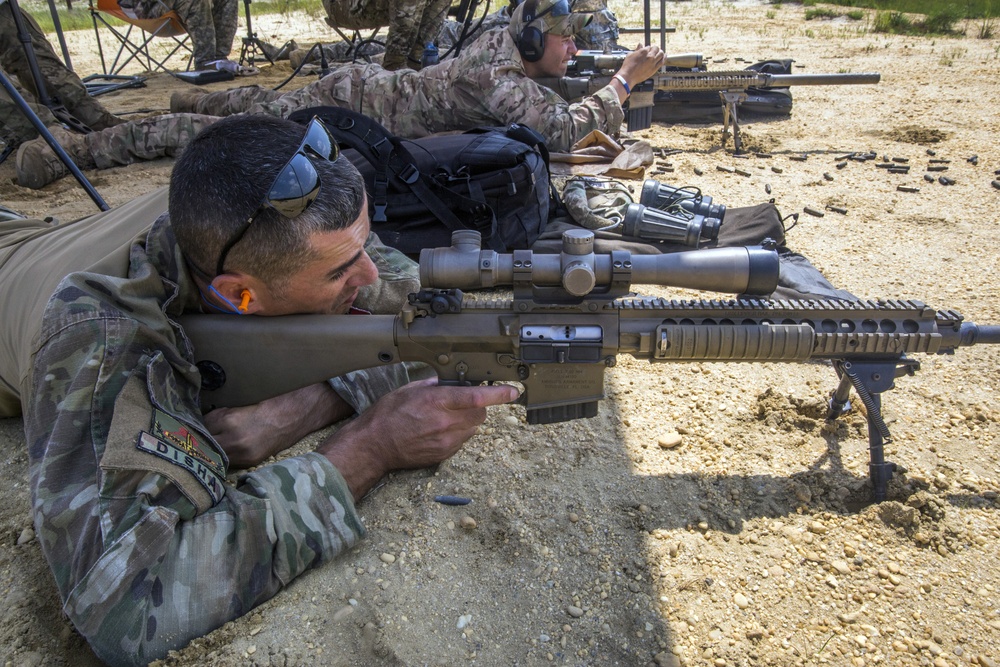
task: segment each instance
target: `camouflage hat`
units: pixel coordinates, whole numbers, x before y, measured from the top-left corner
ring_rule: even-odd
[[[509,27],[511,34],[516,40],[521,31],[529,25],[533,25],[543,32],[563,36],[573,36],[589,24],[592,18],[592,14],[576,13],[572,11],[573,0],[523,0],[512,13]],[[533,10],[532,15],[524,16],[526,9]]]

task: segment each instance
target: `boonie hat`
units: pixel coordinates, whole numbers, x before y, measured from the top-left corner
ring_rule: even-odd
[[[522,0],[512,13],[509,27],[512,35],[515,39],[525,27],[530,24],[535,26],[543,33],[549,33],[561,36],[573,36],[589,24],[593,17],[588,13],[576,13],[572,11],[572,2],[568,0],[534,0]],[[526,7],[534,3],[534,19],[524,22],[524,12]]]

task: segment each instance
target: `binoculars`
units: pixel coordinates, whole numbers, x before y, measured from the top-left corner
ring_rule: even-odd
[[[713,205],[711,197],[703,196],[699,191],[673,187],[648,178],[643,185],[639,203],[629,204],[623,222],[623,234],[644,239],[671,242],[697,248],[700,240],[716,240],[726,210],[724,205]]]
[[[672,212],[680,208],[691,213],[709,218],[716,218],[721,222],[724,218],[726,209],[724,205],[712,205],[712,197],[703,195],[696,189],[677,188],[657,181],[653,179],[646,179],[643,185],[639,201],[642,205],[664,211]]]

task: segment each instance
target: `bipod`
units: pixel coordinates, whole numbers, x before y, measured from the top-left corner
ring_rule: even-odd
[[[73,175],[95,203],[102,211],[106,211],[110,208],[78,167],[72,160],[65,150],[55,139],[49,130],[41,121],[3,71],[0,69],[0,84],[19,108],[22,113],[31,123]],[[11,10],[16,9],[16,5],[12,5]]]
[[[246,64],[253,67],[256,54],[260,53],[269,64],[274,65],[274,62],[265,49],[263,41],[258,38],[252,27],[252,23],[250,7],[252,0],[244,0],[245,13],[247,25],[247,35],[242,38],[242,47],[239,62],[240,66]]]
[[[734,154],[742,154],[742,146],[737,109],[738,105],[747,100],[747,93],[742,90],[736,90],[732,91],[721,91],[719,92],[723,107],[723,123],[722,146],[724,148],[727,141],[731,124],[734,146]]]
[[[869,476],[872,483],[875,503],[886,499],[888,485],[897,464],[885,461],[884,445],[892,442],[892,437],[882,415],[880,394],[893,388],[895,379],[907,375],[913,375],[920,366],[920,361],[903,357],[884,361],[858,362],[839,360],[832,362],[841,382],[832,394],[828,404],[827,421],[832,421],[851,410],[849,397],[852,386],[865,407],[868,427],[869,453]]]

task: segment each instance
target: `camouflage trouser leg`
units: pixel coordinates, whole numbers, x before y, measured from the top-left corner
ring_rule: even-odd
[[[316,106],[337,106],[364,113],[364,101],[365,81],[384,69],[378,65],[347,65],[339,67],[323,78],[298,90],[253,105],[249,110],[249,114],[263,114],[286,117],[296,110]]]
[[[139,160],[147,160],[178,155],[200,130],[217,121],[219,117],[193,114],[168,114],[128,123],[90,134],[85,137],[87,151],[97,169],[102,169],[131,164]]]
[[[200,97],[194,104],[192,111],[196,113],[217,116],[227,116],[247,112],[259,104],[273,101],[283,97],[282,93],[254,85],[228,90],[216,91]]]
[[[427,43],[435,41],[444,22],[451,0],[396,0],[390,3],[389,30],[383,62],[383,67],[389,71],[403,68],[420,69],[422,52]]]
[[[213,16],[213,0],[136,0],[134,6],[135,14],[142,18],[157,18],[172,10],[176,12],[192,39],[194,60],[197,68],[220,58],[216,55],[221,48],[227,55],[231,49],[233,34],[229,35],[229,44],[217,44],[216,20]],[[220,0],[233,15],[231,19],[234,23],[237,19],[235,12],[237,6],[233,0]]]
[[[0,88],[0,139],[12,145],[18,145],[23,142],[30,140],[38,136],[38,132],[34,126],[10,97],[4,89]],[[48,127],[60,124],[58,120],[54,117],[49,109],[43,105],[36,103],[30,92],[26,91],[13,80],[11,80],[15,87],[44,125]]]
[[[22,11],[25,25],[31,39],[32,49],[48,94],[55,97],[76,118],[95,129],[102,129],[117,121],[98,101],[89,95],[82,81],[70,70],[65,67],[48,42],[44,34],[30,15]],[[29,90],[37,100],[38,96],[22,43],[18,40],[16,27],[8,3],[4,2],[0,7],[0,64],[8,74],[16,75],[24,90]],[[30,138],[37,134],[32,130]]]
[[[212,12],[214,20],[214,24],[216,48],[215,59],[227,59],[231,52],[238,27],[239,19],[238,13],[239,7],[239,0],[213,0]]]

